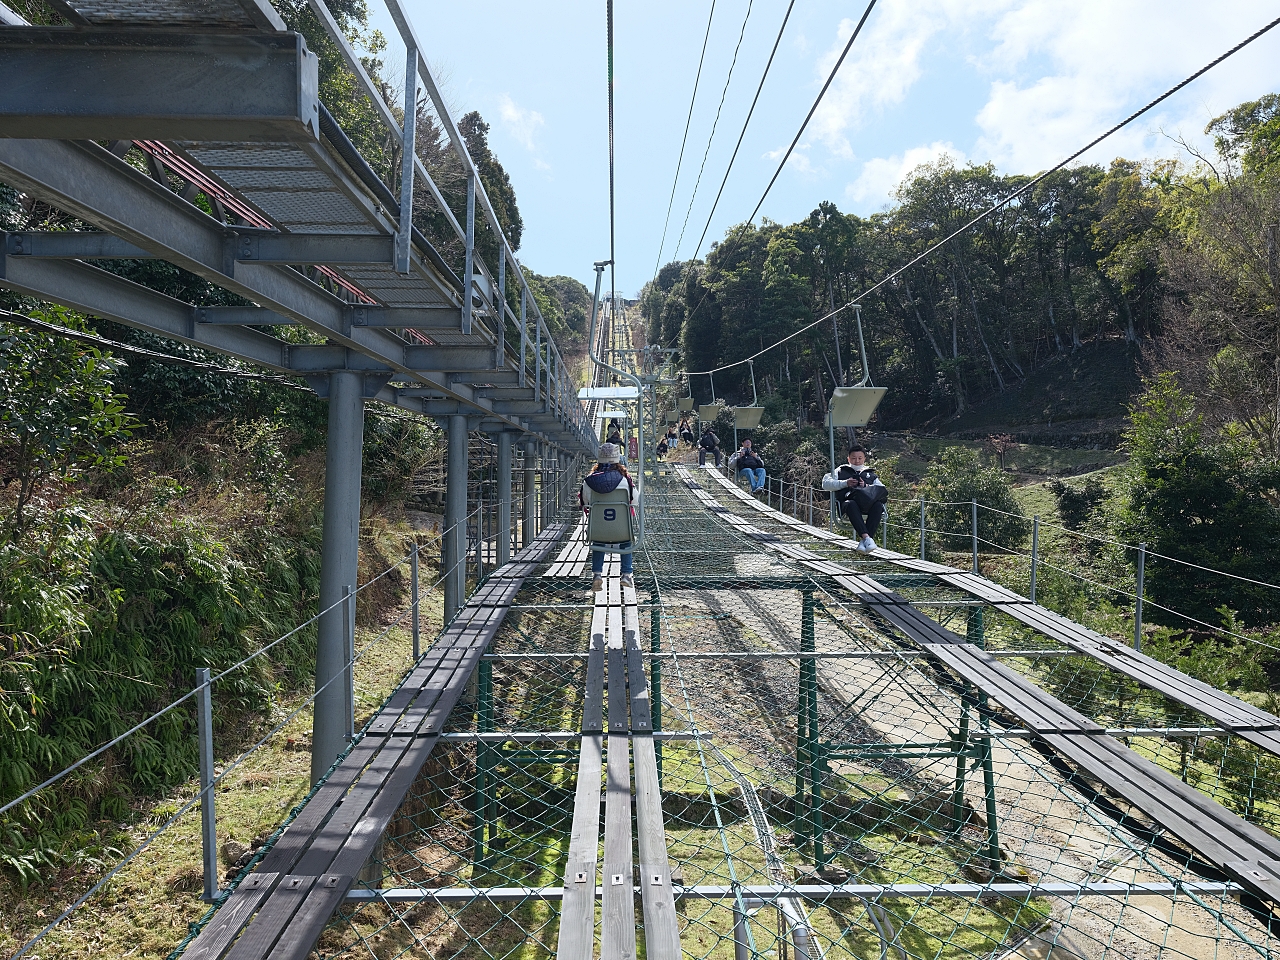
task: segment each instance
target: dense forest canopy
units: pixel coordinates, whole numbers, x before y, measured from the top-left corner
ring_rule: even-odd
[[[1217,156],[1193,162],[1113,160],[1108,166],[1086,165],[1057,172],[860,304],[875,382],[892,388],[881,410],[882,426],[917,424],[963,412],[975,402],[1011,388],[1051,358],[1105,338],[1131,343],[1203,370],[1195,385],[1216,393],[1245,427],[1274,453],[1280,431],[1280,339],[1275,224],[1280,217],[1280,96],[1271,93],[1215,119],[1206,130],[1215,138]],[[682,349],[687,370],[702,370],[743,359],[858,297],[877,281],[1027,182],[1028,177],[1000,175],[991,164],[963,166],[945,158],[917,169],[899,186],[893,208],[867,217],[847,214],[825,201],[798,224],[736,225],[704,259],[666,264],[642,291],[639,302],[651,340]],[[851,309],[755,361],[761,384],[810,398],[803,415],[816,422],[832,387],[860,377]],[[744,365],[716,376],[717,395],[750,396],[748,370]],[[695,396],[711,397],[708,377],[693,378]]]

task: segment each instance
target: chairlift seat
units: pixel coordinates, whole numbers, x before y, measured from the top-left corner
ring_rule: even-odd
[[[759,426],[764,408],[760,406],[739,406],[734,409],[734,423],[735,429],[753,429]]]
[[[624,485],[618,488],[605,494],[592,492],[589,507],[587,530],[587,540],[592,543],[619,544],[633,540],[631,509],[629,491]]]
[[[725,405],[718,403],[717,404],[701,405],[698,408],[698,418],[702,421],[712,421],[716,419],[719,414],[725,410]]]
[[[869,386],[853,386],[851,387],[836,387],[829,403],[828,422],[829,427],[865,427],[874,413],[888,388]]]
[[[693,397],[683,397],[678,399],[678,410],[685,412],[691,412],[694,408],[695,402]]]

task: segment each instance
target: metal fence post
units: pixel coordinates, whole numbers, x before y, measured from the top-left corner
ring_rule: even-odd
[[[415,540],[412,545],[410,557],[411,575],[412,636],[413,650],[413,657],[415,664],[420,658],[420,608],[419,585],[419,545]]]
[[[1036,514],[1033,519],[1030,577],[1029,598],[1032,603],[1036,602],[1038,558],[1039,518]]]
[[[1141,651],[1142,628],[1143,618],[1143,602],[1145,567],[1145,559],[1147,547],[1147,543],[1140,543],[1138,549],[1137,572],[1135,598],[1134,633],[1134,651]]]
[[[813,489],[811,485],[807,484],[808,516],[808,522],[809,526],[813,526]]]
[[[888,550],[890,540],[889,536],[890,516],[889,508],[886,501],[883,525],[883,545],[884,549]]]
[[[977,504],[976,499],[971,501],[972,513],[972,571],[975,575],[979,573],[979,567],[978,554],[979,550],[978,543],[978,521]]]
[[[926,547],[926,525],[925,506],[923,498],[922,496],[919,501],[920,515],[920,560],[925,559]]]
[[[347,662],[345,666],[347,694],[347,741],[353,740],[355,723],[354,672],[355,648],[354,638],[355,626],[355,602],[356,596],[351,585],[345,585],[344,614],[344,632],[347,650]]]
[[[484,543],[484,498],[478,498],[477,503],[476,532],[476,571],[477,585],[484,580],[484,561],[483,557]]]
[[[201,795],[202,843],[204,878],[203,900],[210,903],[219,893],[217,851],[216,818],[214,806],[214,764],[211,695],[211,672],[209,668],[198,668],[196,672],[197,688],[197,730]]]

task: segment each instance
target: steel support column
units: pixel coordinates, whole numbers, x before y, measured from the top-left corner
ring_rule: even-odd
[[[525,444],[524,451],[522,523],[522,544],[526,546],[531,543],[537,533],[535,486],[536,479],[535,462],[538,446],[536,441],[530,441]]]
[[[512,446],[513,437],[509,431],[502,431],[497,434],[497,450],[496,475],[498,509],[497,532],[497,549],[496,566],[501,567],[510,561],[511,553],[513,469]]]
[[[443,572],[445,609],[444,618],[446,623],[450,622],[462,607],[465,593],[465,559],[467,516],[468,428],[466,415],[456,414],[448,417],[448,439],[443,550],[445,568]]]
[[[318,626],[311,776],[313,784],[323,775],[346,746],[349,707],[347,700],[349,685],[344,676],[349,669],[347,658],[349,641],[344,627],[346,590],[357,584],[357,573],[364,409],[364,376],[358,371],[339,371],[329,374],[329,402],[321,575],[319,606],[323,612]]]

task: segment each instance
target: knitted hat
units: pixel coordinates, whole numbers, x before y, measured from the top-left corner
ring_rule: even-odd
[[[620,446],[609,443],[602,443],[599,448],[597,461],[602,464],[611,464],[620,462]]]

